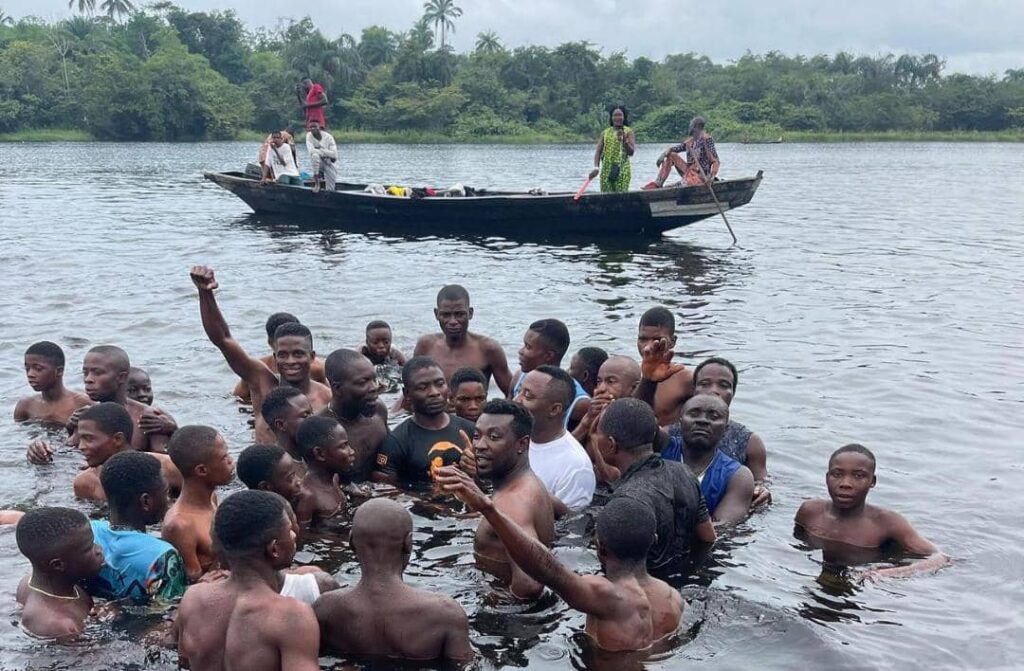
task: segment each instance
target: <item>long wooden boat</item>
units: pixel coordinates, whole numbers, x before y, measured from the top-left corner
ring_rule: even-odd
[[[288,215],[290,219],[307,221],[319,227],[343,230],[424,234],[464,233],[485,235],[503,233],[538,236],[572,234],[593,235],[658,234],[719,215],[707,186],[686,187],[681,185],[621,193],[587,193],[576,201],[572,192],[538,194],[477,189],[474,196],[412,198],[366,193],[362,184],[338,183],[336,191],[313,193],[310,188],[275,184],[262,185],[258,178],[242,172],[205,172],[205,178],[239,197],[257,213]],[[760,170],[755,177],[716,181],[713,190],[724,210],[733,210],[751,201],[763,177]]]

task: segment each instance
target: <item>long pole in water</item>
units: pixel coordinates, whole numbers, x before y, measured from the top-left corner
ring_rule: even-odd
[[[719,212],[725,223],[733,240],[733,244],[736,244],[738,241],[725,214],[724,210],[715,193],[713,188],[713,184],[710,178],[708,177],[698,159],[695,161],[702,177],[707,185],[710,193],[717,207]]]

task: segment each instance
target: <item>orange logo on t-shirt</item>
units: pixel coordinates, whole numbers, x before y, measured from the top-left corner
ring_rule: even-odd
[[[461,457],[463,450],[456,444],[446,441],[440,441],[432,446],[428,452],[428,456],[435,453],[440,453],[439,455],[432,458],[430,466],[429,473],[432,479],[436,478],[437,471],[445,465],[444,460],[444,456],[453,450]]]

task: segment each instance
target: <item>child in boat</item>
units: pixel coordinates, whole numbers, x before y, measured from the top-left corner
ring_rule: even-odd
[[[14,417],[15,422],[36,421],[64,426],[76,409],[92,404],[91,400],[85,393],[67,389],[63,383],[65,356],[61,348],[53,342],[41,341],[30,346],[26,351],[24,357],[24,365],[28,383],[37,394],[20,399],[15,406]]]
[[[896,512],[866,504],[866,497],[877,482],[875,456],[870,450],[860,444],[850,444],[839,448],[830,457],[826,480],[830,500],[816,499],[803,502],[795,517],[797,534],[806,536],[815,546],[822,547],[825,561],[831,563],[848,563],[861,561],[864,557],[898,551],[923,558],[906,566],[869,570],[863,577],[870,580],[886,577],[904,577],[920,572],[939,568],[949,563],[949,558],[938,550],[935,545],[918,533],[908,521]]]
[[[40,637],[61,639],[81,635],[93,605],[92,599],[78,583],[98,575],[104,563],[103,551],[95,543],[89,521],[81,512],[62,507],[46,507],[28,511],[17,524],[16,540],[19,551],[32,563],[32,573],[21,580],[17,590],[17,601],[23,605],[21,625],[30,633]]]

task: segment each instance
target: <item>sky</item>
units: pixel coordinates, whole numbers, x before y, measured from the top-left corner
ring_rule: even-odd
[[[834,53],[843,50],[858,54],[935,53],[947,61],[946,71],[1001,75],[1008,68],[1024,68],[1024,0],[718,0],[712,3],[683,0],[455,0],[464,12],[450,41],[458,51],[472,50],[477,33],[492,29],[507,47],[535,44],[553,46],[568,41],[588,40],[607,54],[623,50],[631,57],[645,56],[658,59],[670,53],[697,52],[723,64],[747,52],[760,53],[775,50],[790,54]],[[247,26],[272,28],[291,19],[309,15],[329,38],[345,32],[357,37],[363,28],[378,23],[396,31],[406,31],[422,13],[423,0],[322,0],[306,3],[271,0],[177,0],[176,4],[189,10],[234,10]],[[17,18],[31,14],[49,20],[70,16],[66,0],[0,0],[0,9]]]

